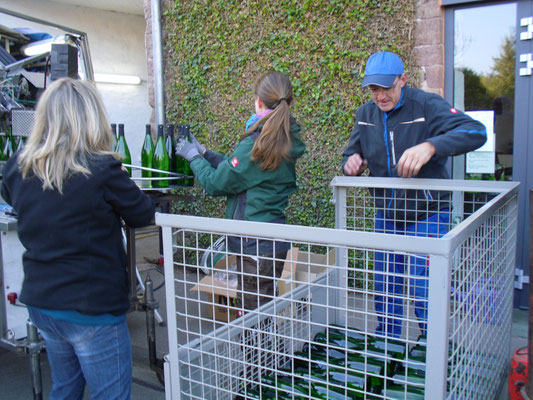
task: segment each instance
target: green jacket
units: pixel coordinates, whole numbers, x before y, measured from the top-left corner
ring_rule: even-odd
[[[226,211],[226,218],[262,222],[270,222],[285,223],[285,217],[284,212],[288,204],[288,197],[297,189],[295,163],[305,152],[305,145],[300,136],[301,127],[292,117],[290,128],[292,143],[292,148],[289,160],[283,160],[275,171],[265,171],[250,159],[253,146],[256,139],[261,134],[259,130],[242,139],[229,157],[209,150],[201,157],[195,159],[190,163],[196,178],[208,194],[215,196],[227,196],[228,200]]]
[[[264,222],[269,222],[284,217],[284,211],[288,203],[288,198],[296,189],[296,175],[295,166],[297,159],[301,157],[305,150],[305,145],[300,137],[301,127],[291,117],[291,130],[292,148],[289,160],[283,160],[275,171],[264,171],[254,162],[250,158],[253,145],[260,132],[255,132],[249,135],[238,143],[230,157],[211,151],[207,151],[204,158],[198,158],[192,161],[191,166],[198,181],[208,194],[215,196],[228,196],[228,202],[226,212],[226,218]]]

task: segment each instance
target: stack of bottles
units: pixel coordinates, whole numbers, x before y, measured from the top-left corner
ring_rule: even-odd
[[[353,329],[336,326],[329,326],[326,331],[317,333],[312,343],[305,344],[301,351],[294,352],[293,367],[288,369],[278,369],[276,374],[262,375],[261,384],[251,387],[241,394],[241,399],[344,399],[376,399],[381,398],[419,400],[424,400],[426,343],[423,337],[410,352],[406,343],[391,339],[375,338]]]
[[[152,180],[148,180],[148,187],[155,188],[167,188],[170,186],[169,182],[176,182],[177,186],[194,186],[194,180],[193,173],[188,161],[176,155],[176,141],[173,124],[167,124],[165,133],[165,128],[162,124],[157,126],[157,135],[155,143],[152,139],[151,132],[151,127],[148,123],[146,126],[145,137],[141,151],[141,165],[142,167],[186,175],[188,178],[177,180],[168,180],[169,175],[165,173],[142,169],[142,178],[157,178]],[[131,157],[125,136],[124,128],[124,124],[118,124],[118,136],[115,137],[115,142],[113,150],[120,155],[123,163],[131,165]],[[189,125],[178,125],[178,135],[190,141],[190,136]],[[110,124],[114,135],[116,135],[117,124]],[[126,168],[131,177],[131,167]]]

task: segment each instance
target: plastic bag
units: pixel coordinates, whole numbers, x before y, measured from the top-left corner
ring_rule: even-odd
[[[233,288],[237,288],[238,284],[237,267],[235,262],[233,262],[229,265],[227,270],[217,269],[213,269],[213,276],[215,284],[219,286]]]

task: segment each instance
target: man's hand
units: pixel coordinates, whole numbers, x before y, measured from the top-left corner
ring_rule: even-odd
[[[365,160],[357,153],[355,153],[349,157],[344,167],[344,173],[349,176],[355,176],[361,174],[367,166],[367,160]]]
[[[436,151],[434,145],[428,142],[424,142],[406,150],[402,155],[397,165],[397,172],[399,177],[409,178],[415,176],[417,176],[421,168],[432,158]]]

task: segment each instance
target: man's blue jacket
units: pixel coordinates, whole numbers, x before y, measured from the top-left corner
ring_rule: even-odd
[[[396,165],[405,150],[423,142],[431,142],[437,151],[430,161],[421,168],[417,178],[450,178],[445,165],[448,157],[466,153],[480,147],[486,142],[487,134],[484,125],[452,107],[438,95],[405,86],[397,106],[389,112],[382,112],[372,100],[356,110],[356,123],[352,131],[349,143],[343,154],[343,169],[348,157],[355,153],[360,154],[362,158],[367,160],[371,176],[382,177],[397,177]],[[402,224],[408,224],[425,219],[436,211],[449,207],[449,193],[423,190],[410,191],[375,189],[376,208],[383,210],[384,215]]]

